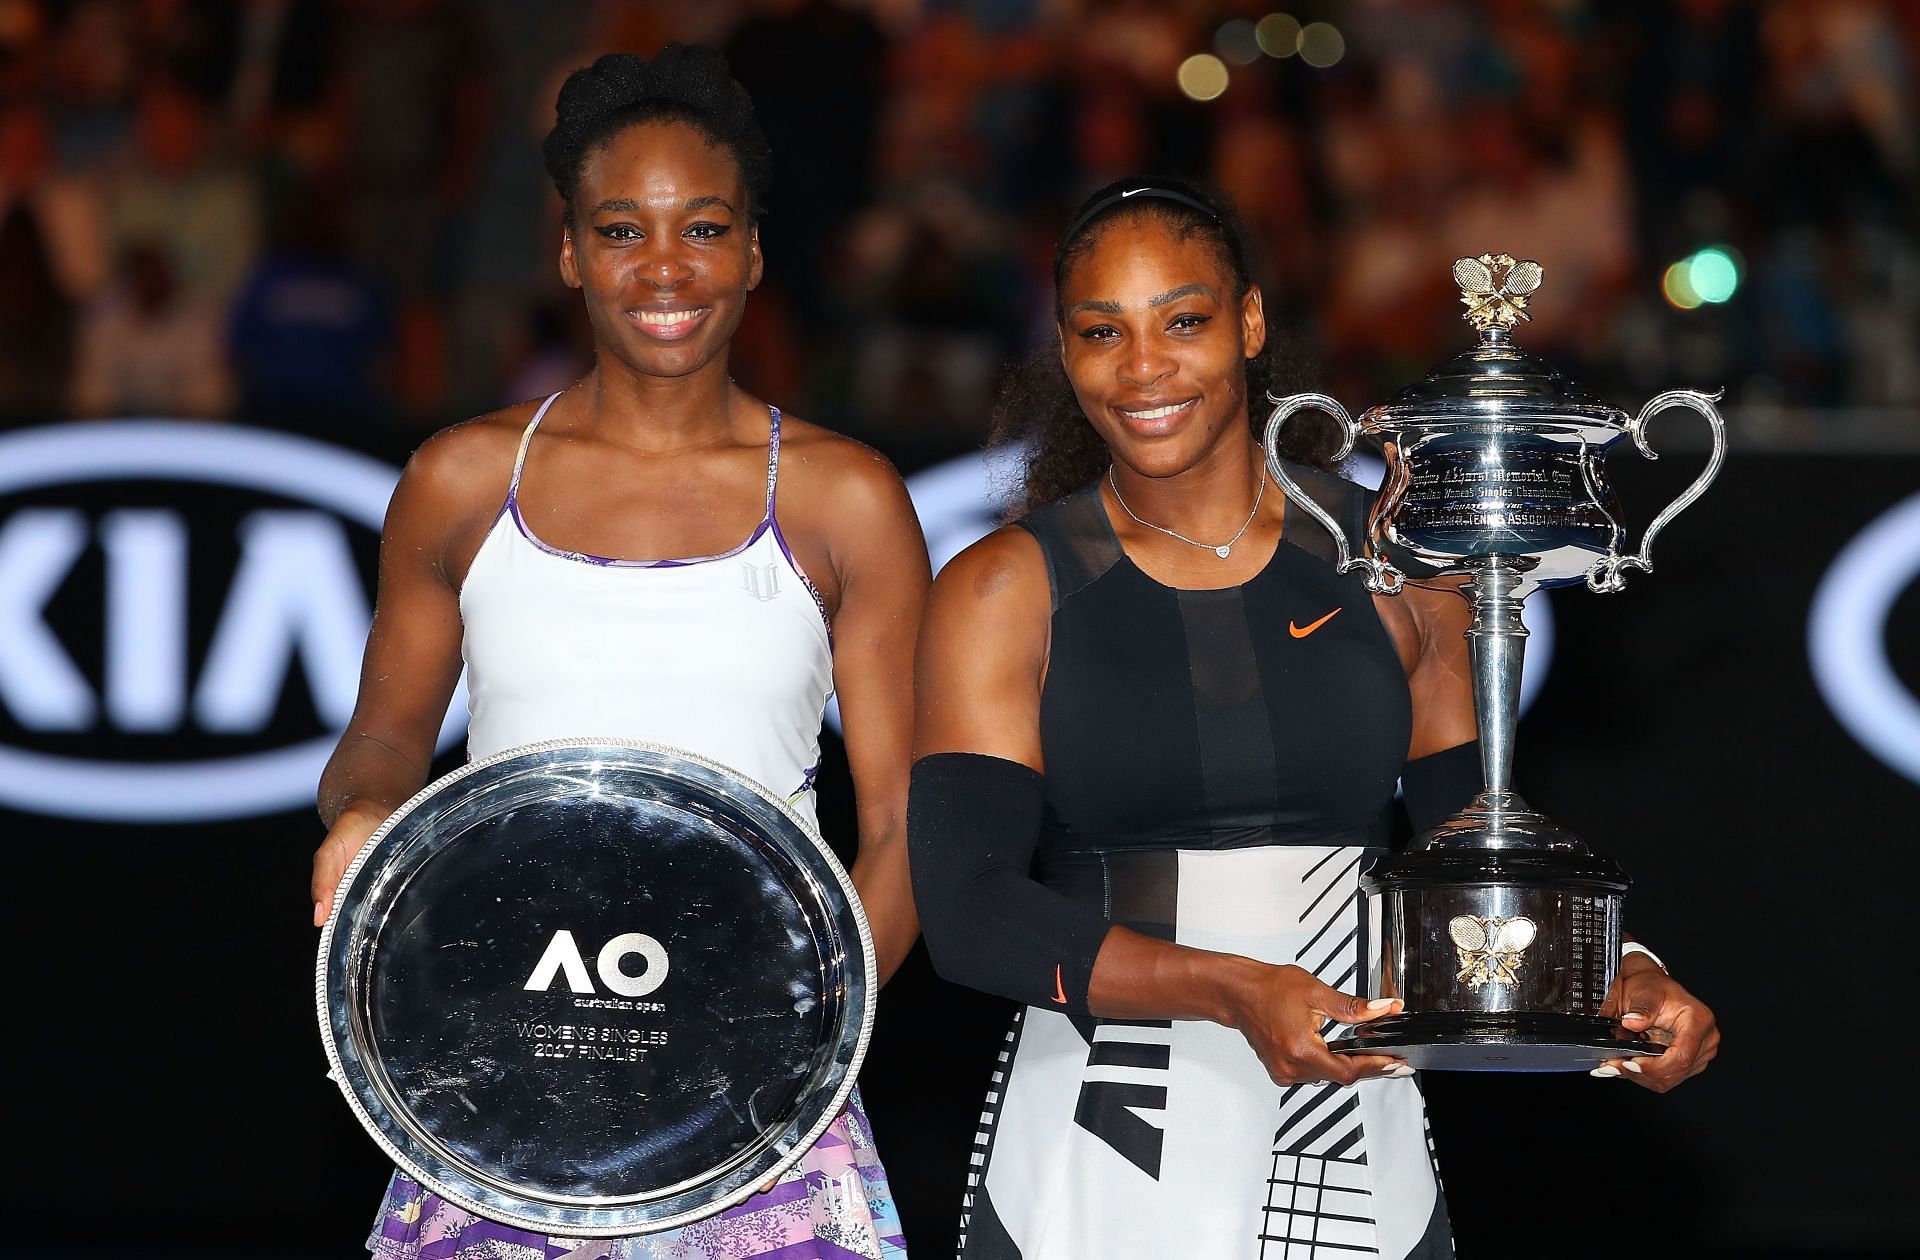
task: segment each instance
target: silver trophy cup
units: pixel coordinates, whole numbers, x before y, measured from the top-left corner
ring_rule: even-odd
[[[1577,585],[1605,594],[1622,590],[1628,571],[1652,571],[1652,544],[1662,529],[1704,491],[1724,461],[1725,432],[1713,395],[1681,390],[1659,394],[1634,417],[1583,394],[1571,382],[1513,344],[1512,331],[1544,276],[1536,262],[1486,255],[1457,260],[1452,270],[1480,342],[1389,402],[1366,411],[1357,422],[1327,395],[1308,393],[1277,399],[1264,436],[1269,471],[1294,504],[1328,528],[1341,571],[1362,570],[1370,592],[1396,595],[1407,580],[1456,583],[1474,609],[1468,636],[1485,788],[1468,806],[1362,876],[1369,996],[1401,997],[1405,1012],[1360,1026],[1331,1046],[1337,1051],[1394,1054],[1417,1067],[1476,1070],[1576,1070],[1610,1058],[1662,1052],[1602,1013],[1620,958],[1622,901],[1630,882],[1619,867],[1530,807],[1511,786],[1511,771],[1525,638],[1521,607],[1532,590]],[[1330,414],[1343,428],[1342,458],[1362,435],[1381,443],[1388,467],[1361,547],[1355,549],[1334,519],[1299,488],[1276,451],[1286,418],[1308,408]],[[1657,458],[1645,435],[1650,417],[1676,406],[1696,410],[1711,426],[1713,446],[1705,471],[1648,526],[1631,551],[1606,471],[1607,454],[1626,437],[1643,457]]]

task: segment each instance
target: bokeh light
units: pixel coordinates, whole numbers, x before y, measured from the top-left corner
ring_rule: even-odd
[[[1672,264],[1663,275],[1662,291],[1669,303],[1680,310],[1693,310],[1704,304],[1721,304],[1730,300],[1738,289],[1743,268],[1738,255],[1730,246],[1716,245],[1703,248],[1686,258]]]
[[[1225,92],[1229,82],[1229,73],[1226,64],[1217,56],[1203,53],[1191,56],[1181,63],[1177,75],[1179,87],[1184,94],[1197,101],[1213,100]]]
[[[1708,247],[1697,252],[1689,261],[1689,279],[1691,286],[1702,302],[1714,304],[1724,303],[1732,297],[1739,285],[1739,268],[1731,251],[1723,247]]]
[[[1700,296],[1693,288],[1690,276],[1690,260],[1681,260],[1668,267],[1663,277],[1662,286],[1663,295],[1670,304],[1679,310],[1694,310],[1702,304]]]
[[[1285,13],[1276,12],[1263,17],[1255,26],[1255,37],[1260,50],[1271,57],[1282,59],[1293,55],[1300,50],[1302,27],[1296,19]]]
[[[1303,61],[1316,68],[1328,68],[1338,63],[1345,54],[1345,40],[1337,28],[1327,22],[1315,22],[1305,26],[1301,32],[1299,43],[1300,54]]]
[[[1262,52],[1255,24],[1248,19],[1234,19],[1223,24],[1216,33],[1214,42],[1216,50],[1225,61],[1235,65],[1248,65],[1257,60]]]

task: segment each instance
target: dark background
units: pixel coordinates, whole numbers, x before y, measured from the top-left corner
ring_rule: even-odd
[[[1854,745],[1821,703],[1806,665],[1806,607],[1829,558],[1874,515],[1920,486],[1920,457],[1741,456],[1661,540],[1657,569],[1616,596],[1556,592],[1554,667],[1521,730],[1519,779],[1530,798],[1636,875],[1628,921],[1720,1015],[1727,1046],[1711,1072],[1664,1098],[1612,1080],[1428,1074],[1442,1170],[1463,1255],[1519,1246],[1529,1254],[1862,1254],[1920,1238],[1913,1196],[1913,1090],[1900,1057],[1906,1005],[1899,965],[1912,930],[1916,788]],[[311,988],[315,933],[306,926],[305,878],[318,824],[304,812],[233,823],[136,829],[0,814],[10,846],[3,948],[14,975],[5,1072],[24,1159],[3,1189],[10,1244],[25,1254],[350,1254],[375,1209],[386,1166],[325,1077]],[[940,1255],[951,1245],[968,1144],[1007,1008],[934,979],[919,951],[884,994],[863,1088],[916,1253]],[[1684,450],[1653,466],[1615,459],[1630,518],[1645,522],[1694,472]],[[852,833],[850,786],[830,734],[820,808],[826,834],[843,843]],[[1920,659],[1920,587],[1897,603],[1887,641],[1910,684]],[[291,686],[285,726],[300,734],[298,694]]]
[[[1615,1080],[1431,1076],[1427,1082],[1447,1190],[1463,1254],[1869,1255],[1920,1243],[1907,995],[1919,790],[1853,742],[1814,690],[1805,644],[1811,592],[1844,543],[1920,485],[1919,6],[1896,0],[1167,0],[704,0],[699,4],[586,0],[0,0],[0,429],[103,416],[169,415],[300,432],[399,463],[436,426],[566,384],[589,364],[577,300],[554,277],[558,206],[535,155],[561,75],[606,50],[650,52],[671,37],[719,44],[754,94],[778,161],[765,237],[770,277],[749,305],[732,368],[760,396],[874,443],[908,473],[979,447],[998,374],[1050,330],[1049,254],[1071,204],[1105,180],[1142,169],[1210,177],[1242,207],[1303,385],[1377,403],[1465,344],[1446,270],[1454,256],[1498,249],[1542,261],[1548,279],[1519,338],[1630,410],[1661,388],[1725,386],[1734,454],[1714,489],[1661,538],[1657,569],[1616,596],[1555,593],[1555,664],[1520,733],[1519,780],[1531,799],[1637,875],[1628,921],[1720,1013],[1728,1044],[1711,1073],[1662,1099]],[[9,859],[0,946],[12,972],[4,1074],[14,1169],[0,1186],[1,1249],[23,1255],[355,1255],[386,1171],[329,1082],[314,1023],[305,881],[318,822],[308,812],[180,827],[92,825],[0,812]],[[934,981],[918,955],[886,992],[864,1089],[917,1255],[945,1255],[1001,1006]],[[118,484],[47,489],[0,499],[0,527],[24,505],[168,504],[192,521],[194,661],[217,614],[246,493]],[[1684,414],[1654,426],[1662,462],[1614,461],[1631,520],[1644,525],[1698,467],[1698,440]],[[52,753],[161,760],[220,744],[209,734],[35,736],[0,705],[0,742]],[[98,684],[100,557],[84,556],[47,612],[63,642]],[[1671,270],[1709,246],[1735,260],[1739,288],[1722,304],[1691,302]],[[1920,584],[1896,601],[1884,639],[1907,690],[1920,694]],[[853,836],[850,789],[830,735],[821,819],[837,844]],[[297,668],[264,745],[317,733]],[[1209,100],[1179,90],[1184,60],[1219,54],[1231,83]],[[1252,46],[1251,23],[1283,9],[1318,42]]]

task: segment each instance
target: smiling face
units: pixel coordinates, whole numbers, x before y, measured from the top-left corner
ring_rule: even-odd
[[[1248,432],[1245,360],[1264,347],[1265,325],[1257,286],[1237,295],[1236,279],[1217,248],[1200,234],[1185,234],[1153,215],[1117,219],[1097,228],[1091,246],[1072,257],[1060,287],[1062,361],[1082,409],[1120,463],[1147,477],[1168,477],[1197,466],[1228,440],[1245,442]]]
[[[762,267],[757,234],[747,215],[747,194],[738,165],[730,151],[683,122],[650,122],[624,128],[588,154],[575,191],[574,210],[561,253],[562,279],[583,292],[599,353],[611,354],[641,375],[687,377],[717,362],[724,372],[724,350],[742,318],[746,293],[760,282]]]

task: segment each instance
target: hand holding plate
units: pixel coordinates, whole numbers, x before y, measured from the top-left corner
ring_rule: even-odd
[[[356,806],[350,807],[340,815],[314,854],[310,891],[313,902],[313,926],[323,927],[330,916],[336,891],[347,868],[368,839],[386,818],[388,812],[378,806]]]
[[[1653,962],[1640,955],[1631,955],[1624,961],[1606,1006],[1606,1013],[1619,1012],[1620,1023],[1631,1032],[1667,1046],[1659,1056],[1610,1060],[1594,1071],[1596,1075],[1622,1075],[1655,1092],[1663,1093],[1705,1070],[1718,1053],[1721,1038],[1713,1012]]]

